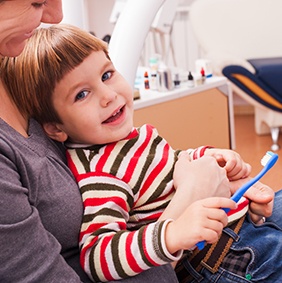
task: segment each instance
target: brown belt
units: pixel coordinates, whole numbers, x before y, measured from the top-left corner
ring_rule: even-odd
[[[198,272],[204,267],[213,273],[217,272],[219,267],[229,250],[234,240],[234,239],[227,234],[223,232],[219,240],[215,243],[206,245],[203,250],[195,249],[191,255],[191,253],[184,256],[178,263],[175,269],[179,282],[186,283],[191,282],[194,278],[187,270],[183,264],[184,261],[189,261],[190,265]],[[245,216],[243,216],[237,221],[230,225],[229,228],[233,230],[237,235],[240,230],[244,222]]]

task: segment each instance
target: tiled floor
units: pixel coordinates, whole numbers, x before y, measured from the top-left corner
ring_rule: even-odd
[[[253,176],[257,174],[262,168],[260,161],[261,159],[270,148],[272,141],[270,135],[259,136],[255,133],[254,124],[254,115],[235,115],[235,131],[236,151],[241,155],[244,160],[252,165],[253,171]],[[282,132],[279,142],[281,149],[276,152],[279,156],[278,160],[274,166],[261,180],[275,190],[282,189]]]

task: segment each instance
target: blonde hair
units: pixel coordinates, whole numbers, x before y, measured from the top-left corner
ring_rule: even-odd
[[[103,51],[109,60],[108,52],[106,43],[87,32],[71,25],[59,24],[36,30],[35,34],[29,39],[21,55],[15,58],[4,58],[0,66],[1,79],[12,100],[13,100],[21,112],[25,115],[33,117],[41,124],[51,122],[61,123],[60,118],[53,106],[52,97],[56,84],[69,72],[79,65],[86,58],[94,51]]]

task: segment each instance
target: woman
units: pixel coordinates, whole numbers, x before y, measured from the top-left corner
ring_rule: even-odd
[[[0,81],[0,144],[0,197],[1,201],[0,210],[0,282],[88,282],[88,278],[79,266],[78,236],[82,215],[82,204],[80,194],[76,184],[65,163],[64,155],[57,145],[47,139],[39,125],[22,114],[11,100]],[[0,58],[4,56],[16,56],[20,54],[24,47],[26,40],[41,23],[56,23],[62,20],[62,9],[61,0],[12,0],[10,1],[0,1]],[[169,266],[158,268],[153,274],[160,277],[170,273],[174,276],[173,270]],[[143,277],[139,282],[145,282],[147,278]],[[176,277],[171,277],[172,282]]]
[[[0,250],[0,282],[88,282],[88,278],[81,269],[79,262],[78,235],[82,218],[82,204],[80,194],[76,184],[65,163],[64,154],[56,144],[47,139],[39,125],[19,111],[0,81],[0,144]],[[39,26],[41,22],[50,23],[56,23],[62,20],[61,0],[12,0],[10,1],[0,1],[0,57],[7,56],[13,57],[19,55],[24,48],[26,39],[31,36],[35,28]],[[152,269],[129,282],[150,282],[158,278],[163,282],[177,282],[172,268],[168,265]],[[215,192],[217,187],[213,186]],[[218,170],[215,165],[214,170]]]
[[[3,85],[0,81],[0,188],[0,282],[88,282],[88,278],[81,269],[79,263],[78,236],[82,215],[82,204],[79,191],[65,163],[64,153],[60,147],[45,136],[40,126],[33,120],[29,120],[27,115],[19,111]],[[0,57],[7,56],[13,57],[19,55],[24,47],[26,39],[32,36],[33,31],[41,22],[56,23],[62,19],[61,0],[38,1],[30,0],[12,0],[8,1],[0,1]],[[177,164],[175,174],[176,194],[170,205],[162,216],[164,218],[177,218],[181,211],[193,201],[197,199],[209,196],[229,196],[230,192],[226,187],[226,179],[222,169],[214,163],[210,164],[204,178],[199,178],[204,173],[199,169],[205,166],[206,159],[202,159],[198,167],[192,166],[183,155]],[[139,276],[124,280],[124,282],[177,282],[174,272],[170,265],[153,268]],[[265,198],[250,192],[250,198],[255,201],[252,206],[259,215],[270,215],[273,194],[266,187],[267,193]],[[202,190],[195,195],[185,186],[189,177],[189,184],[202,188],[208,187],[208,190]],[[209,179],[213,180],[212,184],[204,184]],[[186,170],[192,172],[189,176],[185,175]],[[263,207],[259,205],[255,202],[263,202]]]

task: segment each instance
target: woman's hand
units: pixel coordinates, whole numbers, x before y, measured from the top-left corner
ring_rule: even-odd
[[[269,187],[260,182],[256,182],[253,186],[248,189],[244,196],[250,200],[250,206],[249,213],[253,222],[257,223],[260,223],[263,217],[267,217],[271,216],[273,208],[274,200],[274,191]],[[231,182],[230,181],[231,185],[232,194],[240,187],[245,183],[251,179],[249,176],[248,178],[235,181]]]
[[[194,200],[202,199],[208,197],[218,196],[225,197],[230,197],[231,194],[229,181],[226,175],[226,172],[224,168],[220,167],[215,159],[208,156],[204,156],[198,159],[191,161],[188,153],[184,151],[179,156],[178,160],[175,165],[173,178],[174,184],[176,190],[182,190],[189,191],[189,189],[193,195],[194,193]]]
[[[211,148],[206,150],[204,156],[211,156],[215,158],[220,166],[224,168],[226,170],[229,180],[237,180],[243,178],[245,178],[249,176],[251,172],[251,166],[247,163],[244,162],[240,155],[236,152],[232,150],[226,149]]]

